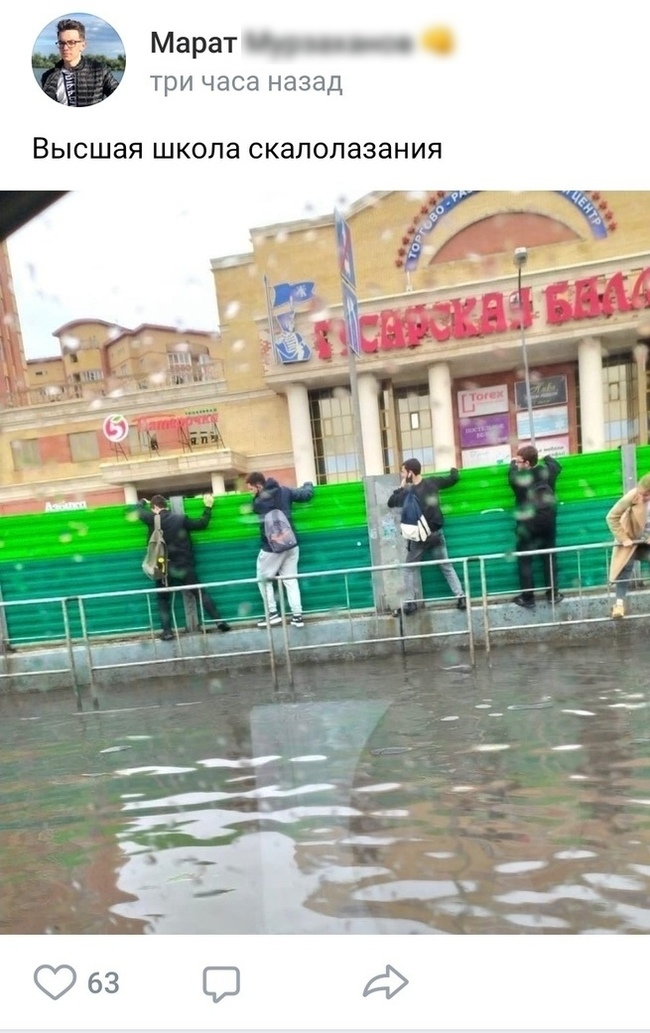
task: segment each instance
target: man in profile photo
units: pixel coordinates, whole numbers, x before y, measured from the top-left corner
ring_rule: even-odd
[[[57,26],[57,46],[62,58],[41,76],[41,86],[46,95],[60,104],[71,106],[90,106],[99,103],[115,91],[119,85],[109,69],[99,61],[85,58],[83,52],[86,47],[86,31],[83,23],[73,19],[62,19]]]

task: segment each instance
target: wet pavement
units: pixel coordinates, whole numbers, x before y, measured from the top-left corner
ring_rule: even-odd
[[[161,680],[103,692],[98,713],[76,714],[72,692],[0,697],[0,932],[14,933],[618,933],[650,931],[650,687],[643,640],[632,630],[605,647],[559,649],[546,645],[494,650],[490,668],[482,655],[475,671],[457,651],[342,664],[310,664],[296,669],[294,690],[276,691],[264,672],[238,672],[213,678]]]

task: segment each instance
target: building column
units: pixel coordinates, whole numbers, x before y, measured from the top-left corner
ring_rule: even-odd
[[[358,374],[357,382],[365,467],[367,476],[378,476],[384,474],[381,434],[378,399],[379,385],[377,378],[371,373]]]
[[[225,486],[225,481],[223,475],[219,473],[211,473],[211,493],[216,496],[224,495],[226,491]]]
[[[283,387],[288,403],[290,427],[295,464],[296,480],[299,485],[307,481],[316,483],[317,478],[307,389],[301,384],[290,384]]]
[[[138,501],[138,493],[135,485],[129,484],[125,484],[123,487],[125,502],[126,505],[135,505]]]
[[[645,342],[638,341],[633,353],[637,368],[638,417],[639,423],[639,431],[638,444],[643,445],[648,444],[648,415],[647,392],[647,362],[648,348]]]
[[[446,470],[456,465],[456,453],[451,386],[451,375],[449,365],[441,362],[430,366],[428,370],[428,380],[432,426],[432,434],[434,453],[434,469],[439,470]]]
[[[605,450],[605,419],[602,372],[602,356],[600,340],[591,336],[581,340],[578,345],[578,368],[581,405],[581,451],[585,453]]]

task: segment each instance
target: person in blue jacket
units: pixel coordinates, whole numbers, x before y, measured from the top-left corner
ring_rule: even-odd
[[[255,470],[247,476],[246,485],[253,495],[253,510],[260,518],[261,549],[258,555],[256,573],[267,616],[258,623],[258,627],[281,624],[272,578],[279,578],[285,590],[291,614],[291,626],[304,628],[301,592],[298,578],[299,546],[291,516],[292,502],[307,502],[313,498],[314,488],[312,482],[305,482],[301,488],[293,488],[280,485],[276,479]],[[269,541],[263,518],[273,510],[280,510],[286,517],[293,535],[294,546],[283,551],[274,551]]]

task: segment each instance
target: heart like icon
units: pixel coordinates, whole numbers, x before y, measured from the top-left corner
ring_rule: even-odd
[[[55,967],[48,965],[41,965],[34,971],[34,980],[39,989],[53,1000],[58,1000],[72,988],[76,981],[76,972],[71,966],[65,964]]]

